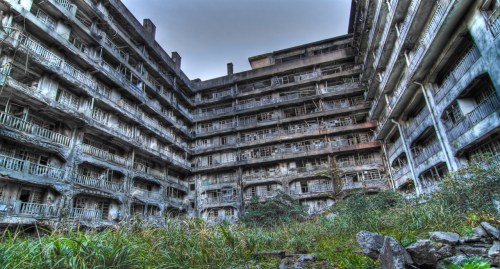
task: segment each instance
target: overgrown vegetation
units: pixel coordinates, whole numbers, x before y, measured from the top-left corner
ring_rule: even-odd
[[[427,237],[427,232],[439,230],[454,231],[463,235],[471,233],[471,229],[483,220],[500,224],[495,202],[499,200],[500,166],[497,160],[493,159],[486,162],[471,166],[443,180],[442,190],[433,195],[409,200],[394,192],[385,192],[374,195],[356,194],[336,204],[329,214],[305,221],[288,221],[271,226],[239,224],[235,225],[209,225],[200,220],[172,221],[165,229],[129,227],[116,228],[98,232],[54,232],[46,236],[21,236],[15,232],[5,232],[0,238],[0,268],[230,268],[254,268],[258,265],[262,268],[277,268],[280,260],[270,257],[255,257],[254,252],[266,250],[284,250],[297,253],[316,253],[324,262],[318,264],[317,268],[378,268],[377,264],[358,252],[355,235],[360,230],[368,230],[392,236],[407,245],[422,237]],[[263,223],[276,219],[272,214],[272,219],[260,219],[268,215],[275,204],[269,203],[257,219]],[[481,261],[470,261],[478,265]],[[468,268],[488,268],[484,267],[463,267]]]
[[[259,197],[254,197],[246,208],[246,213],[241,219],[242,222],[249,226],[260,226],[264,227],[290,223],[294,221],[303,221],[307,218],[306,207],[302,205],[296,200],[295,200],[289,195],[281,191],[277,191],[277,194],[263,202],[259,201]]]

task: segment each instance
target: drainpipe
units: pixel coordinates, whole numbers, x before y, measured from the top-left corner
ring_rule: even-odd
[[[382,144],[383,152],[384,152],[386,165],[388,169],[387,169],[389,173],[390,180],[390,184],[393,190],[393,191],[397,191],[396,190],[394,179],[392,173],[392,171],[389,160],[387,153],[385,140]]]
[[[412,82],[420,86],[427,106],[430,112],[431,117],[435,128],[435,132],[437,136],[442,149],[444,152],[445,157],[447,165],[450,170],[457,170],[458,168],[455,163],[450,157],[448,153],[447,147],[439,127],[438,122],[435,116],[434,109],[434,107],[430,104],[429,97],[425,88],[424,85],[418,82]]]
[[[397,125],[403,144],[405,150],[407,154],[407,157],[411,173],[413,177],[415,184],[416,195],[420,197],[421,191],[421,186],[419,178],[416,175],[416,173],[414,169],[413,159],[405,137],[401,127],[400,123],[396,121],[393,119],[391,119],[392,122]]]

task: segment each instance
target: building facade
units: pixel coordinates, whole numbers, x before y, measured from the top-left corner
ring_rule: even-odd
[[[177,215],[199,216],[213,222],[238,219],[252,199],[265,200],[282,191],[308,206],[310,214],[319,213],[354,191],[376,192],[391,188],[417,195],[432,191],[436,182],[448,171],[455,170],[479,153],[499,153],[499,126],[498,1],[353,0],[349,34],[249,58],[252,70],[235,73],[229,63],[227,76],[204,81],[188,79],[181,69],[181,57],[177,53],[167,54],[155,40],[156,26],[147,18],[141,25],[119,0],[94,1],[42,0],[2,0],[0,4],[0,219],[1,225],[63,222],[96,226],[136,220],[157,224]]]
[[[379,123],[374,138],[382,143],[394,189],[407,190],[417,195],[430,192],[435,189],[437,181],[449,171],[457,170],[470,160],[482,154],[497,154],[500,150],[499,130],[500,84],[499,46],[500,42],[499,1],[463,1],[443,0],[435,1],[407,0],[385,1],[356,1],[356,20],[353,24],[354,35],[358,38],[360,53],[357,63],[363,66],[361,81],[366,87],[366,99],[371,102],[369,117]]]

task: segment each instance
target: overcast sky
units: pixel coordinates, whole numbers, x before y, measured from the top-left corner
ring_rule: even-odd
[[[204,80],[226,75],[226,64],[230,62],[234,63],[234,72],[240,72],[250,69],[248,57],[320,40],[348,33],[347,32],[351,0],[121,0],[141,22],[145,18],[150,18],[156,26],[156,39],[169,55],[173,51],[177,51],[182,57],[182,69],[190,79],[200,78]]]

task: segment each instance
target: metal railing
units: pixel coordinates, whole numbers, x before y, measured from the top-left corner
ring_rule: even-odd
[[[482,102],[473,110],[467,114],[462,117],[458,122],[451,126],[448,130],[448,136],[452,142],[458,138],[458,137],[474,127],[478,123],[484,119],[488,116],[494,113],[498,113],[500,106],[500,99],[495,93]]]
[[[64,170],[44,165],[33,163],[26,160],[19,159],[3,155],[0,155],[0,167],[11,170],[21,172],[27,173],[33,175],[52,178],[62,180],[64,176]]]
[[[69,146],[71,138],[61,134],[42,127],[33,123],[25,121],[10,114],[4,112],[0,112],[0,124],[20,131],[29,134],[39,137],[47,139],[54,142],[65,146]]]

